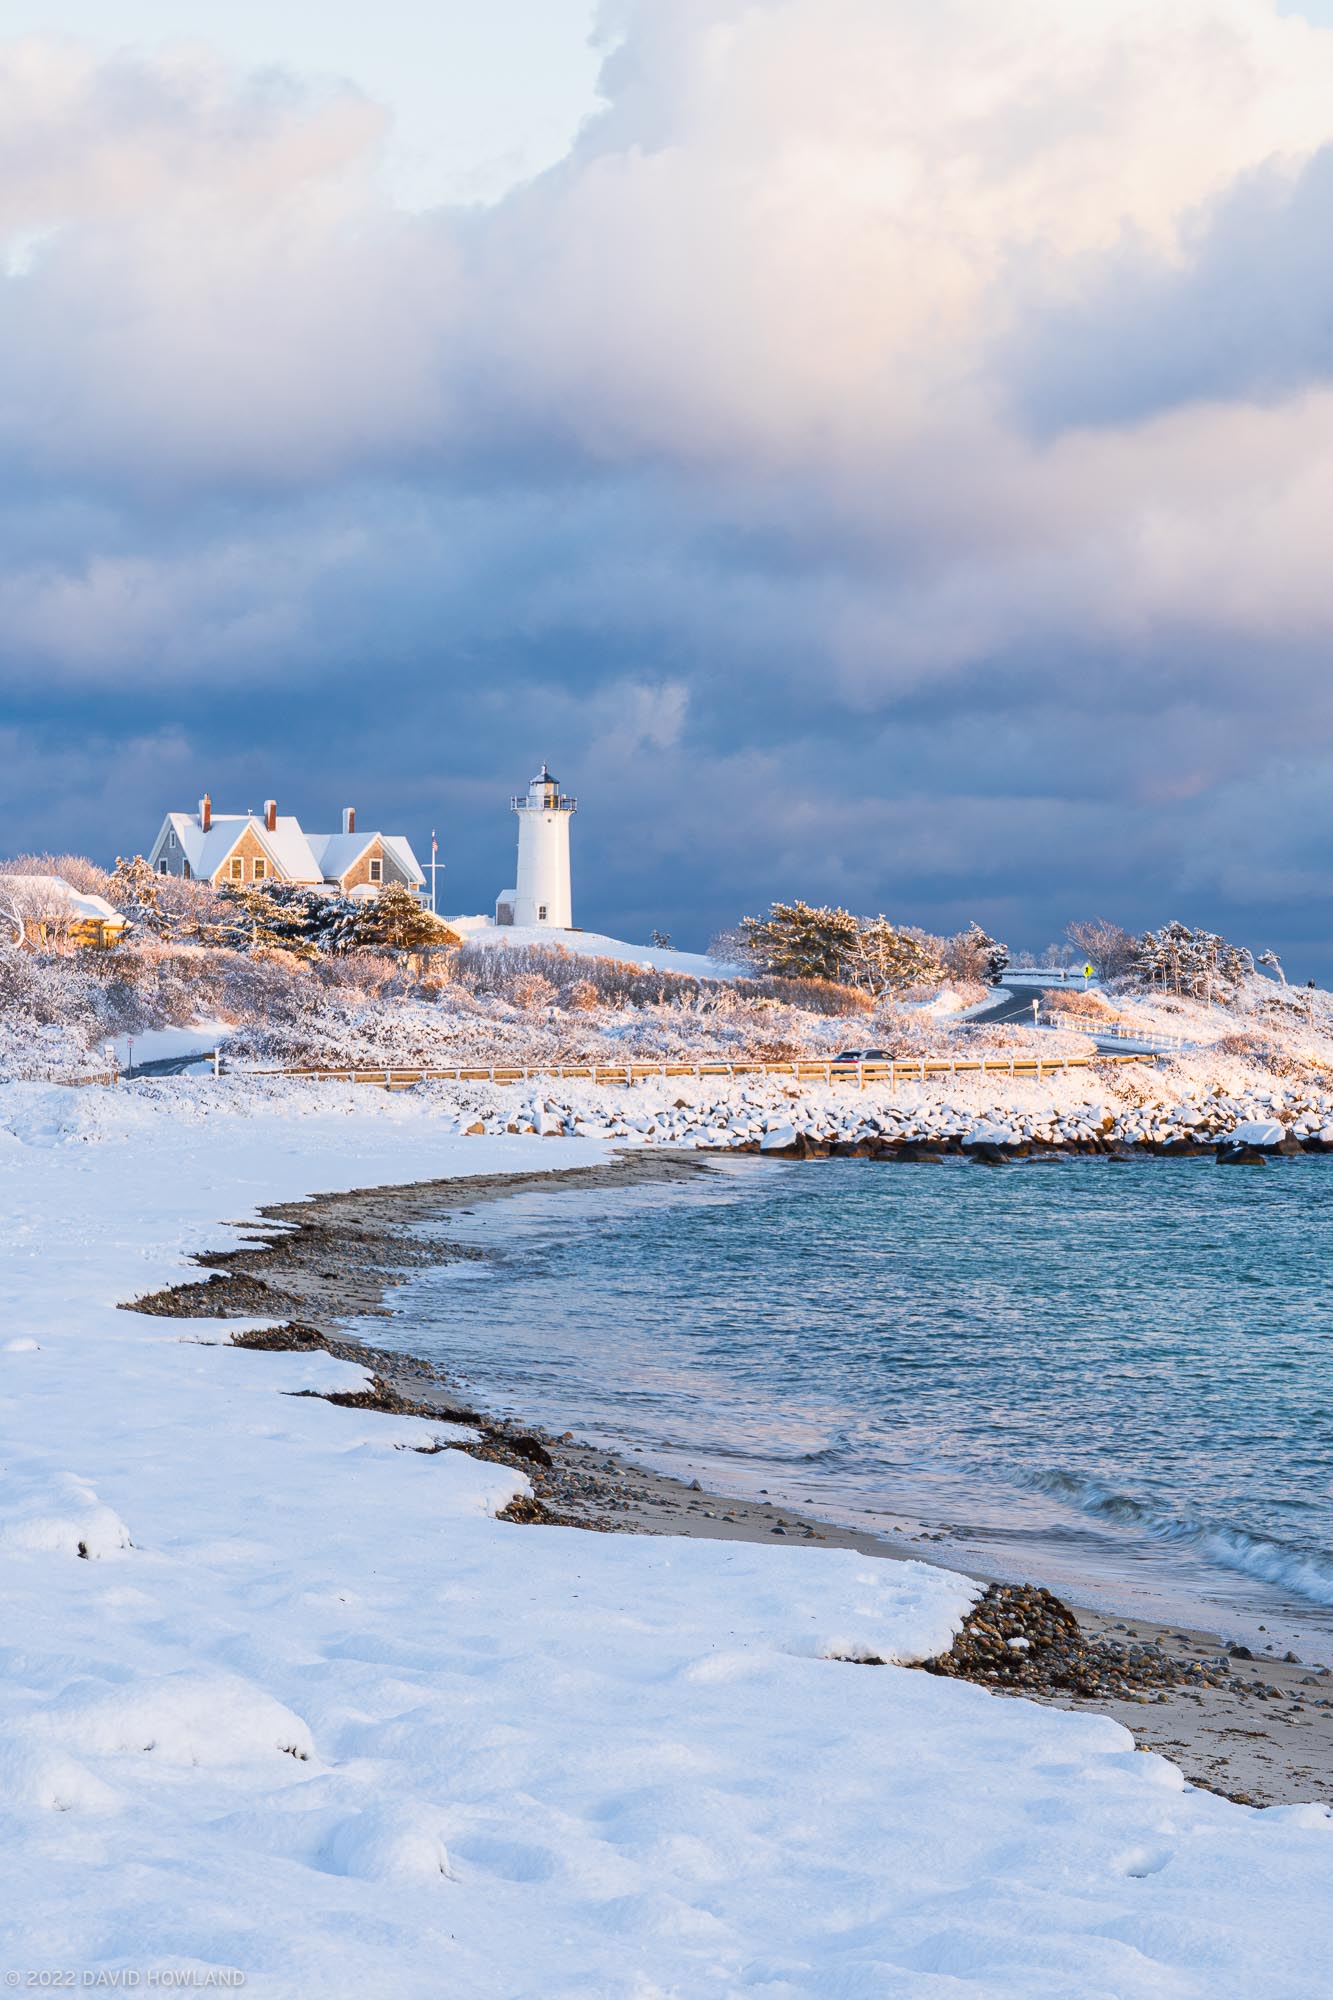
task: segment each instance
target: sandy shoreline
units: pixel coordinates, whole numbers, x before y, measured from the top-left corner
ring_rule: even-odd
[[[467,1419],[483,1432],[479,1453],[521,1467],[531,1479],[538,1502],[529,1515],[599,1530],[762,1541],[777,1535],[813,1545],[852,1548],[881,1559],[933,1561],[922,1548],[807,1517],[769,1501],[739,1499],[702,1490],[566,1434],[557,1438],[534,1424],[498,1421],[469,1407],[443,1371],[420,1359],[348,1338],[350,1319],[393,1316],[392,1293],[415,1268],[484,1254],[446,1234],[450,1217],[540,1187],[594,1191],[710,1173],[707,1157],[634,1151],[601,1166],[546,1174],[520,1173],[361,1190],[266,1208],[241,1247],[196,1258],[208,1277],[135,1302],[141,1310],[183,1317],[263,1318],[285,1322],[284,1331],[239,1338],[242,1347],[322,1346],[372,1366],[378,1387],[361,1404]],[[1333,1676],[1296,1662],[1226,1657],[1219,1634],[1079,1607],[1078,1622],[1105,1685],[1084,1696],[1027,1685],[1006,1690],[1073,1708],[1094,1708],[1126,1724],[1141,1745],[1172,1757],[1192,1781],[1259,1805],[1333,1798]],[[1144,1672],[1136,1672],[1130,1647],[1146,1647]],[[964,1676],[994,1684],[996,1676],[967,1670]],[[993,1582],[970,1564],[965,1572]]]

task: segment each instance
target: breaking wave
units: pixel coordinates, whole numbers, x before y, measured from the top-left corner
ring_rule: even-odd
[[[1093,1479],[1057,1470],[1033,1475],[1030,1485],[1089,1516],[1131,1527],[1153,1541],[1191,1549],[1218,1566],[1282,1588],[1313,1604],[1333,1607],[1333,1557],[1302,1550],[1273,1538],[1258,1537],[1241,1528],[1161,1514],[1149,1505]]]

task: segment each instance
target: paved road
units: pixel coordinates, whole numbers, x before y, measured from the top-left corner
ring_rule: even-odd
[[[999,1022],[1025,1020],[1030,1024],[1033,1017],[1032,1002],[1038,995],[1037,989],[1024,990],[999,989],[993,1002],[982,1010],[967,1016],[969,1022]]]
[[[209,1054],[198,1052],[189,1054],[166,1057],[143,1062],[121,1071],[122,1078],[131,1079],[175,1076],[183,1074],[195,1065],[209,1060]]]
[[[1125,1052],[1136,1051],[1170,1053],[1193,1046],[1179,1038],[1165,1037],[1099,1034],[1093,1022],[1080,1022],[1071,1019],[1068,1024],[1071,1029],[1090,1036],[1100,1051]],[[1008,1022],[1033,1024],[1032,1002],[1040,990],[1034,987],[1000,990],[993,1004],[967,1018],[969,1022],[1003,1023]],[[1081,991],[1082,987],[1072,981],[1064,990]],[[1063,990],[1053,980],[1051,990]]]

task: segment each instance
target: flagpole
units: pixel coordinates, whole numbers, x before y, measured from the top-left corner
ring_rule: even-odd
[[[436,904],[437,898],[437,870],[442,864],[437,863],[438,843],[436,830],[433,829],[431,843],[431,901],[430,906],[432,915],[437,914]]]

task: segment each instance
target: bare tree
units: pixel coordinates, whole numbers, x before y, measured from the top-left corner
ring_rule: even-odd
[[[5,879],[0,879],[0,950],[20,950],[26,941],[26,927],[22,916],[15,904]]]
[[[1137,968],[1140,951],[1140,941],[1121,926],[1103,918],[1071,922],[1067,928],[1067,937],[1075,948],[1094,968],[1099,977],[1104,981],[1128,975]]]
[[[1009,961],[1009,950],[974,923],[942,944],[941,951],[944,966],[953,979],[987,985],[997,983]]]
[[[710,938],[707,949],[708,956],[716,962],[737,965],[753,965],[755,961],[749,937],[740,925],[718,931]]]
[[[1,885],[6,914],[12,918],[29,945],[56,951],[68,950],[78,920],[68,885],[62,880],[50,876],[7,875]]]

